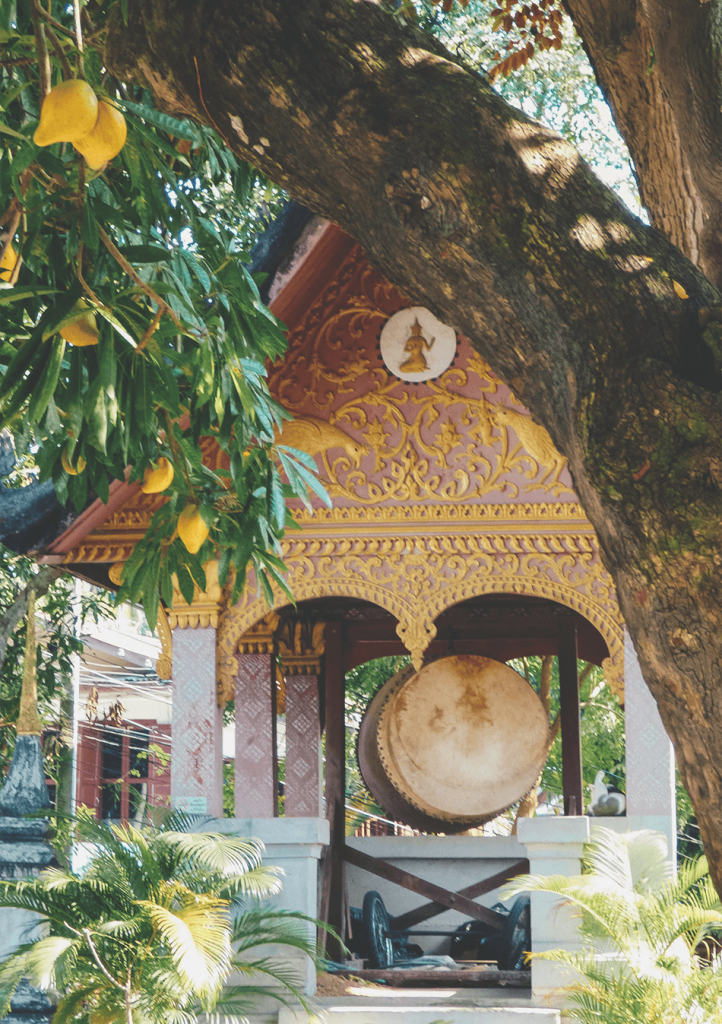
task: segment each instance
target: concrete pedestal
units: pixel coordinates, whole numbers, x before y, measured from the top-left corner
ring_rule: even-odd
[[[320,857],[329,840],[329,823],[325,818],[233,818],[211,819],[204,822],[199,830],[213,832],[229,833],[260,839],[265,846],[264,864],[277,866],[283,869],[283,888],[280,894],[267,903],[273,908],[301,912],[311,918],[317,918],[318,894],[318,869]],[[289,964],[297,967],[297,975],[306,994],[314,994],[316,985],[315,968],[309,959],[295,950],[278,947],[277,955]],[[315,927],[309,923],[307,927],[310,940],[315,941]],[[263,985],[271,984],[260,976],[252,980],[252,984]],[[258,955],[267,955],[274,952],[263,946]]]
[[[525,818],[518,821],[518,839],[526,848],[532,874],[547,876],[557,875],[570,876],[580,874],[584,844],[590,840],[590,819],[584,816],[568,817],[550,817]],[[562,899],[550,893],[531,892],[532,952],[537,953],[557,948],[580,950],[582,945],[579,933],[579,920],[571,908],[564,905]],[[563,999],[559,991],[574,980],[573,972],[564,965],[536,959],[532,961],[532,992],[535,999],[540,1000],[549,998],[551,1005],[560,1006]]]

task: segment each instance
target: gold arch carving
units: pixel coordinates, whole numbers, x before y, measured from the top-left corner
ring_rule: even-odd
[[[623,626],[616,600],[608,587],[603,587],[604,600],[599,600],[579,587],[550,577],[529,560],[515,560],[514,571],[491,573],[488,564],[458,580],[436,577],[436,587],[426,589],[412,600],[407,595],[398,593],[398,577],[387,576],[383,582],[362,577],[342,556],[336,565],[346,563],[344,575],[320,576],[305,559],[301,562],[286,559],[291,568],[288,583],[297,601],[326,597],[348,597],[365,600],[384,608],[398,619],[397,633],[411,654],[415,667],[421,666],[425,649],[436,634],[435,621],[443,611],[471,597],[492,593],[539,597],[555,601],[578,612],[590,621],[605,639],[610,653],[603,666],[606,680],[615,694],[623,701],[623,675],[624,659]],[[240,639],[270,612],[263,601],[250,597],[224,612],[219,624],[217,657],[219,700],[227,700],[233,693],[238,666],[236,658]],[[598,583],[605,570],[597,563],[587,567],[587,578],[580,582],[587,587]],[[289,603],[278,590],[274,611]]]

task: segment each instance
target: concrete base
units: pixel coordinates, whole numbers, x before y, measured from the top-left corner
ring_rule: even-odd
[[[326,1024],[438,1024],[443,1020],[444,1024],[560,1024],[560,1011],[555,1009],[518,1005],[495,1006],[463,1005],[446,1002],[434,1002],[424,1005],[408,1006],[400,1005],[394,1000],[381,999],[375,1000],[367,999],[360,1005],[347,1005],[351,1000],[320,1000]],[[278,1017],[278,1024],[308,1024],[308,1016],[303,1011],[281,1008]]]
[[[272,908],[301,912],[314,920],[317,916],[318,896],[318,864],[324,848],[329,843],[329,822],[323,818],[236,818],[204,819],[198,830],[231,834],[260,839],[265,846],[264,864],[279,866],[284,872],[282,892],[266,904]],[[281,950],[278,954],[285,962],[298,965],[298,978],[305,993],[312,995],[316,988],[315,966],[308,958],[293,950]],[[315,942],[315,926],[308,925],[308,938]],[[258,985],[270,984],[260,977],[252,982]],[[263,947],[263,956],[273,952],[270,947]]]

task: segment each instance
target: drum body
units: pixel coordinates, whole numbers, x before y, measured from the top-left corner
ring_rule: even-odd
[[[398,820],[423,831],[457,833],[492,819],[528,792],[539,777],[547,755],[549,728],[547,716],[537,694],[519,674],[504,664],[484,657],[459,655],[443,658],[415,672],[411,667],[395,675],[377,692],[366,710],[359,733],[358,748],[360,768],[366,784],[380,805]]]

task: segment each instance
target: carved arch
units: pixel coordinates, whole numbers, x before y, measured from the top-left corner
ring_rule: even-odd
[[[436,634],[435,620],[445,610],[471,597],[492,593],[542,597],[566,606],[578,612],[590,621],[606,641],[611,655],[604,663],[605,678],[614,692],[623,700],[623,625],[615,602],[613,610],[572,586],[540,574],[507,574],[492,576],[480,571],[459,582],[450,582],[425,595],[413,604],[393,591],[392,586],[374,585],[362,578],[296,578],[291,574],[289,584],[298,601],[326,597],[349,597],[371,602],[390,612],[398,620],[397,633],[411,654],[416,668],[421,666],[424,651]],[[228,700],[233,693],[238,670],[237,657],[238,645],[243,636],[269,614],[269,608],[260,599],[245,602],[225,611],[219,624],[217,647],[218,685],[219,700]],[[278,592],[272,613],[290,604],[285,596]]]

